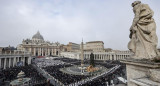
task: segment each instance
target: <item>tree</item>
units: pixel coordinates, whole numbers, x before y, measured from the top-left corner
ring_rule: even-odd
[[[94,58],[94,54],[92,52],[90,55],[90,65],[94,67],[95,67]]]

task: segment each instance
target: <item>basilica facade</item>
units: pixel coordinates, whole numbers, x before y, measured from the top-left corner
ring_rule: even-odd
[[[26,51],[30,52],[32,56],[58,56],[60,51],[60,43],[58,42],[54,43],[48,42],[50,41],[45,41],[43,37],[40,33],[39,31],[34,35],[33,35],[32,39],[27,39],[22,41],[22,44],[19,44],[17,47],[18,50]]]

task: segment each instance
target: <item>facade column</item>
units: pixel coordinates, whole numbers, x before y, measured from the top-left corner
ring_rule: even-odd
[[[45,48],[43,48],[43,56],[45,56],[46,55]]]
[[[101,53],[101,60],[103,60],[103,55]]]
[[[35,57],[36,55],[36,48],[32,48],[34,49],[34,53],[33,51]]]
[[[44,55],[43,51],[44,52],[42,47],[42,56],[44,56],[43,53]]]
[[[41,48],[39,48],[39,56],[41,56]]]
[[[15,56],[15,51],[13,53]]]
[[[119,60],[119,55],[117,55],[117,60]]]
[[[28,57],[28,65],[31,64],[31,57]]]
[[[52,49],[52,56],[53,54],[53,47]]]
[[[10,56],[11,54],[11,49],[10,51]]]
[[[100,60],[100,55],[98,53],[98,60]]]
[[[105,60],[108,60],[107,55],[106,53],[105,56]]]
[[[41,56],[41,48],[39,48],[39,56]]]
[[[9,58],[9,69],[11,65],[11,58]]]
[[[88,54],[88,58],[87,59],[91,58],[90,57],[90,54]]]
[[[100,60],[102,60],[102,55],[100,53]]]
[[[0,69],[2,67],[1,64],[1,57],[0,60]]]
[[[54,49],[54,53],[56,56],[56,49]]]
[[[116,57],[115,53],[113,56],[114,56],[114,60],[117,60]]]
[[[110,54],[109,58],[110,56],[110,60],[112,60],[112,55]]]
[[[39,51],[39,56],[41,56],[41,48],[39,48],[38,53]]]
[[[105,56],[105,60],[108,60],[107,55],[106,53]]]
[[[6,69],[6,58],[4,58],[4,69]]]
[[[19,62],[19,57],[16,58],[18,59],[17,62]]]
[[[16,62],[14,61],[16,61],[16,57],[14,57],[13,60],[13,67],[14,67]]]
[[[101,60],[103,60],[103,55],[101,53]]]
[[[37,52],[39,57],[39,48],[37,48],[38,51]]]
[[[29,50],[31,53],[32,56],[32,48],[29,48]]]
[[[40,48],[39,52],[40,50],[40,56],[42,56],[42,50],[41,49],[43,48]]]
[[[103,60],[105,60],[105,55],[103,53]]]
[[[23,64],[24,67],[25,65],[25,57],[22,58]]]
[[[50,49],[48,47],[48,57],[50,54]]]
[[[109,59],[108,54],[106,55],[107,59],[108,61]]]
[[[108,60],[108,55],[106,53],[106,60]]]
[[[104,55],[102,53],[102,60],[104,60]]]
[[[87,59],[88,58],[88,54],[84,54],[86,55],[85,59]]]

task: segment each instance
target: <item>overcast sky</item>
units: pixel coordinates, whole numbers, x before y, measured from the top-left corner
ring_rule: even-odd
[[[66,44],[69,42],[80,43],[83,37],[84,42],[93,41],[103,41],[106,48],[110,48],[122,50],[127,50],[127,45],[129,41],[129,29],[132,23],[133,18],[134,14],[132,10],[131,3],[135,0],[0,0],[0,46],[6,46],[10,45],[15,47],[19,44],[21,44],[23,39],[32,38],[33,35],[39,30],[43,36],[45,40],[52,42],[59,42],[62,44]],[[156,22],[157,26],[157,34],[160,40],[160,0],[140,0],[144,3],[148,4],[154,12],[154,18]],[[159,43],[158,47],[160,44],[160,42]]]

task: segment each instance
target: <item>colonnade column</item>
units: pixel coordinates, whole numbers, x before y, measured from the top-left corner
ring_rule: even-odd
[[[6,69],[6,58],[4,58],[4,69]]]

